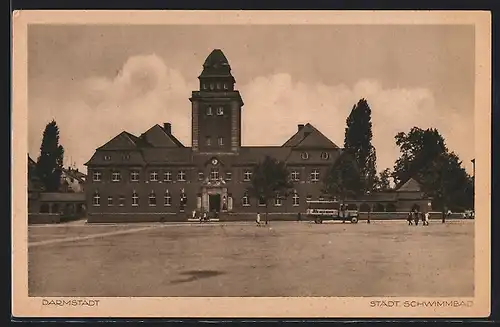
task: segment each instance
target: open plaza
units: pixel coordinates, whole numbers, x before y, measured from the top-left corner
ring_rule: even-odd
[[[29,296],[163,297],[178,296],[344,296],[352,297],[371,296],[474,296],[474,220],[451,219],[443,223],[437,219],[432,219],[429,226],[409,226],[405,220],[375,220],[368,224],[364,220],[356,224],[337,222],[317,224],[306,221],[270,221],[269,225],[258,227],[253,222],[167,223],[103,224],[87,224],[83,221],[52,225],[33,225],[28,227]]]

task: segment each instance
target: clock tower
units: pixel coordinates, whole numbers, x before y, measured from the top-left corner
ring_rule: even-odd
[[[241,146],[241,111],[243,104],[239,91],[235,90],[235,80],[231,73],[231,68],[226,57],[220,49],[215,49],[210,54],[205,61],[203,65],[203,70],[199,78],[199,90],[193,91],[190,100],[192,104],[192,151],[200,153],[210,153],[233,154],[238,153]]]

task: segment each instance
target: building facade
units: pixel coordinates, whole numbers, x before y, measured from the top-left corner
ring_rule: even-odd
[[[192,143],[190,147],[183,144],[174,136],[171,123],[156,124],[138,137],[124,131],[97,149],[86,165],[88,169],[85,190],[89,222],[138,221],[157,221],[185,219],[192,210],[207,211],[216,211],[224,213],[253,213],[264,210],[262,203],[248,195],[247,190],[250,184],[253,167],[267,155],[286,163],[294,186],[294,192],[286,198],[277,197],[268,209],[272,213],[293,213],[304,212],[307,206],[306,201],[321,198],[322,180],[327,170],[342,154],[342,150],[312,125],[308,123],[298,125],[296,133],[279,146],[242,146],[242,112],[244,104],[241,95],[235,86],[236,82],[227,59],[220,49],[216,49],[206,58],[199,80],[199,90],[193,91],[190,99],[192,106]]]

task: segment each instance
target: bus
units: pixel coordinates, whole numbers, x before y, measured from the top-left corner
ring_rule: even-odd
[[[318,200],[316,201],[307,201],[308,209],[307,207],[306,215],[308,218],[318,224],[326,220],[339,221],[348,221],[352,223],[358,223],[358,210],[347,210],[348,205],[341,206],[338,201],[324,200]]]

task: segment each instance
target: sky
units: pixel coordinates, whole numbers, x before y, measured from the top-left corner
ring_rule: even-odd
[[[437,128],[444,137],[448,148],[458,154],[468,172],[472,171],[470,160],[474,157],[474,27],[463,25],[420,26],[416,25],[197,25],[102,26],[94,25],[30,25],[28,32],[28,136],[29,155],[35,160],[38,156],[43,131],[47,123],[55,119],[60,129],[60,143],[65,147],[65,165],[74,164],[81,170],[86,171],[84,163],[90,159],[96,149],[124,130],[138,136],[155,124],[171,122],[173,134],[187,146],[191,146],[191,92],[198,89],[198,79],[204,60],[214,48],[221,49],[229,60],[236,83],[245,104],[242,113],[242,145],[282,145],[297,129],[297,124],[310,123],[342,148],[347,116],[359,99],[366,98],[372,110],[373,142],[377,152],[377,170],[392,168],[400,153],[394,138],[398,132],[407,132],[414,126],[422,128]]]

